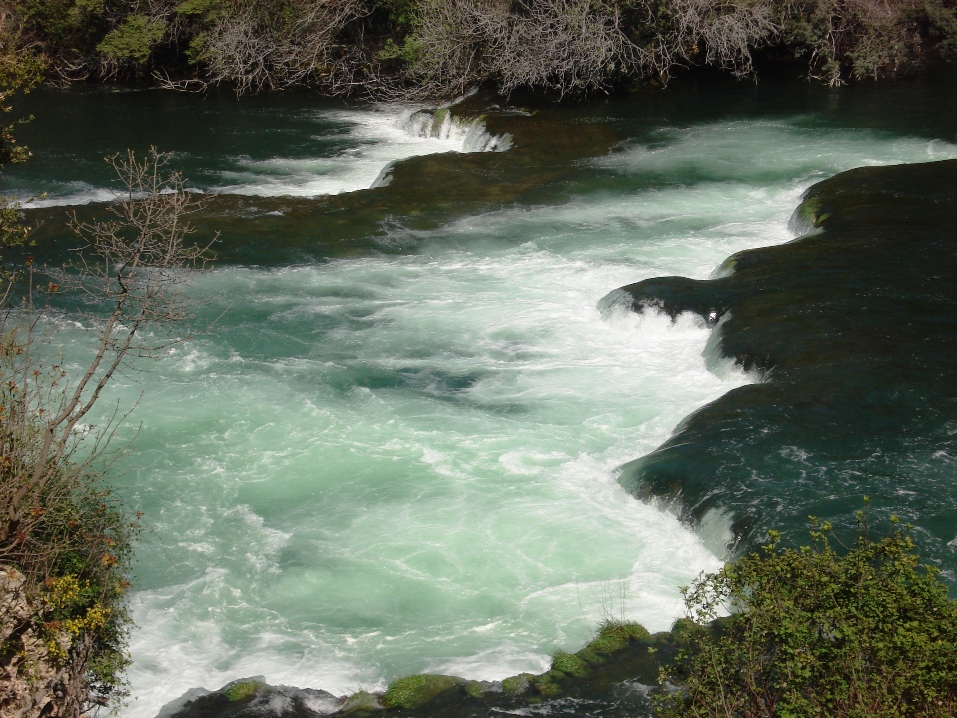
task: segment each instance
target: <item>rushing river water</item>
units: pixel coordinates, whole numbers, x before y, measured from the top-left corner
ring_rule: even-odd
[[[264,675],[268,681],[344,692],[382,687],[395,676],[426,670],[488,680],[546,668],[554,650],[579,648],[603,617],[626,616],[663,630],[681,613],[679,587],[721,563],[731,539],[731,517],[715,509],[693,531],[662,508],[638,501],[618,485],[616,468],[662,444],[685,416],[734,388],[760,380],[719,357],[700,318],[598,312],[598,301],[616,287],[665,274],[705,279],[733,252],[792,240],[789,219],[806,187],[852,167],[956,158],[953,79],[945,73],[888,85],[829,90],[805,84],[751,85],[723,81],[579,106],[493,107],[473,97],[455,120],[405,107],[344,107],[303,95],[205,98],[157,92],[44,90],[30,97],[36,120],[21,133],[37,156],[0,176],[0,190],[35,200],[46,218],[40,236],[64,243],[62,204],[93,213],[110,192],[103,154],[157,144],[200,190],[216,193],[200,225],[222,230],[221,263],[193,284],[202,320],[219,318],[213,330],[117,383],[115,393],[127,406],[143,395],[135,415],[142,427],[116,481],[128,505],[144,512],[146,529],[137,548],[130,716],[148,716],[192,686],[215,688],[239,676]],[[89,343],[81,323],[62,331],[67,357],[79,357]]]

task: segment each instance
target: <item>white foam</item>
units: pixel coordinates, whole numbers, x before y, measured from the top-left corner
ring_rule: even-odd
[[[630,315],[602,319],[595,304],[607,286],[630,275],[631,268],[525,249],[493,258],[454,251],[426,264],[419,257],[373,258],[271,272],[231,268],[208,277],[228,294],[270,305],[272,322],[294,326],[374,306],[374,351],[361,330],[338,335],[335,353],[359,351],[368,366],[432,370],[438,351],[442,368],[453,374],[489,371],[463,391],[461,410],[417,394],[382,387],[339,398],[324,392],[308,407],[289,380],[302,373],[314,387],[332,366],[303,359],[251,368],[209,345],[202,354],[222,358],[207,365],[200,402],[230,417],[228,438],[216,432],[181,449],[186,455],[211,450],[227,459],[223,471],[187,467],[164,479],[189,487],[196,500],[162,509],[166,532],[189,525],[181,566],[218,566],[176,589],[142,592],[131,682],[142,703],[128,714],[141,716],[195,684],[214,689],[239,677],[263,673],[268,681],[342,692],[381,687],[396,674],[430,669],[488,680],[545,668],[555,648],[574,649],[587,640],[609,607],[596,598],[604,581],[624,580],[628,601],[623,613],[655,630],[667,627],[680,610],[679,586],[719,561],[672,516],[633,500],[615,481],[617,464],[654,447],[686,412],[745,380],[741,376],[719,380],[706,370],[701,353],[709,332],[699,320]],[[391,612],[384,631],[342,632],[308,606],[312,601],[367,603],[369,613]],[[275,513],[270,520],[230,495],[266,479],[269,493],[304,490],[302,519]],[[334,497],[358,482],[373,497],[408,485],[407,499],[343,504],[339,511],[356,511],[346,523],[329,524]],[[323,594],[348,589],[324,578],[321,564],[346,561],[360,583],[338,599]],[[392,612],[393,597],[422,595],[434,619]],[[319,292],[327,283],[368,287],[365,301]],[[197,369],[180,361],[168,363],[170,385],[196,375]],[[354,450],[380,468],[344,470]],[[296,569],[280,558],[283,551],[317,556]],[[489,612],[470,597],[483,590],[500,608]],[[514,419],[494,408],[516,401],[526,405]],[[374,475],[392,466],[402,474],[382,485]],[[434,347],[421,360],[409,351],[421,342]],[[330,415],[316,422],[315,401]]]
[[[329,110],[315,113],[317,121],[342,123],[350,129],[338,138],[350,147],[328,156],[308,157],[274,157],[263,160],[254,160],[247,157],[234,157],[231,162],[239,168],[220,171],[221,182],[209,187],[191,189],[196,191],[257,196],[287,196],[312,197],[350,192],[387,184],[384,174],[394,163],[416,156],[449,152],[459,153],[504,151],[512,147],[509,135],[493,135],[488,132],[481,118],[457,119],[449,109],[425,110],[404,105],[380,105],[366,110]],[[76,205],[110,201],[116,197],[114,191],[78,181],[52,189],[48,196],[36,199],[26,196],[15,197],[27,208]]]
[[[223,172],[224,184],[212,188],[212,192],[261,196],[291,195],[309,197],[350,192],[383,184],[382,173],[395,162],[421,155],[449,152],[461,153],[466,152],[503,151],[511,146],[509,138],[489,135],[481,120],[459,121],[448,111],[440,111],[438,124],[434,113],[402,106],[384,105],[368,111],[335,111],[323,113],[323,117],[348,124],[352,127],[347,137],[354,146],[337,156],[308,159],[276,158],[260,161],[237,159],[244,169],[239,172]]]
[[[22,202],[23,207],[29,209],[59,206],[85,205],[92,203],[113,201],[116,197],[115,193],[110,189],[96,187],[85,182],[76,181],[56,190],[49,196],[36,198],[21,196],[17,196],[16,200]]]
[[[957,145],[939,140],[895,136],[867,130],[833,130],[811,126],[801,118],[791,118],[784,120],[742,120],[659,130],[659,141],[653,145],[635,145],[601,160],[602,165],[626,171],[657,171],[675,175],[682,172],[696,172],[714,180],[773,182],[783,176],[800,179],[807,184],[839,172],[859,167],[957,158]]]

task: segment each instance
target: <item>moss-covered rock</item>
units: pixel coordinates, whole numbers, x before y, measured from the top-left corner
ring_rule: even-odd
[[[249,700],[253,698],[268,686],[263,681],[256,679],[241,679],[228,684],[219,692],[231,702],[240,702]]]
[[[616,622],[609,621],[602,624],[597,636],[579,654],[586,652],[590,655],[610,654],[620,650],[633,640],[646,640],[650,638],[650,632],[640,624],[632,622]]]
[[[384,707],[381,702],[379,696],[365,691],[360,691],[349,696],[342,705],[338,712],[341,714],[364,713],[375,711],[382,711]]]
[[[472,698],[481,698],[486,691],[486,687],[482,682],[476,681],[469,681],[464,688],[465,693]]]
[[[564,674],[558,671],[549,671],[538,676],[532,681],[532,685],[537,692],[544,696],[549,697],[557,696],[563,692],[561,682]]]
[[[574,654],[569,653],[562,651],[558,651],[554,656],[550,670],[578,677],[582,677],[588,674],[590,669],[586,661]]]
[[[451,676],[424,674],[418,674],[397,679],[390,684],[382,700],[383,704],[388,708],[398,708],[413,709],[427,702],[439,694],[466,682],[463,679]]]
[[[529,673],[524,673],[507,678],[502,681],[502,690],[505,694],[512,695],[520,695],[528,691],[535,676]]]

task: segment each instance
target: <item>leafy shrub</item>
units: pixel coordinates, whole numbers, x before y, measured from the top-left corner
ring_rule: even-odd
[[[879,541],[869,540],[866,514],[859,511],[857,541],[841,556],[830,524],[812,521],[811,546],[779,550],[779,535],[772,531],[762,554],[752,554],[696,581],[686,593],[686,601],[697,628],[687,633],[688,645],[674,666],[661,677],[677,689],[657,697],[657,709],[664,718],[716,716],[792,716],[853,717],[953,716],[957,706],[957,605],[949,600],[935,567],[920,564],[907,528],[894,530]],[[714,621],[724,608],[732,609],[731,616]]]
[[[162,40],[166,30],[165,23],[151,19],[144,15],[133,15],[128,17],[117,27],[109,32],[97,46],[98,51],[113,61],[130,61],[135,64],[142,65],[148,60],[154,47]]]

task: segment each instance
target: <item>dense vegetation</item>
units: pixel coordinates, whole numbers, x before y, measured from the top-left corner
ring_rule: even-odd
[[[690,645],[676,664],[663,672],[673,690],[657,702],[662,718],[737,716],[744,718],[771,716],[890,718],[904,716],[954,716],[957,705],[957,604],[950,600],[935,567],[920,564],[907,530],[895,530],[878,541],[869,540],[866,512],[858,512],[857,541],[847,550],[837,548],[830,524],[814,522],[811,547],[780,549],[774,532],[762,554],[751,554],[696,582],[685,595],[693,620],[678,623]],[[732,616],[715,621],[718,613],[729,607]]]
[[[763,53],[801,62],[809,75],[831,84],[895,72],[931,50],[950,53],[957,42],[957,20],[953,0],[572,0],[15,0],[4,22],[23,28],[23,43],[49,59],[56,76],[66,81],[87,78],[156,78],[189,89],[224,83],[244,92],[306,84],[333,93],[431,97],[452,96],[475,84],[488,83],[506,94],[518,88],[553,89],[565,94],[614,89],[645,80],[664,82],[679,68],[699,64],[719,66],[744,77],[753,73],[755,59]]]

